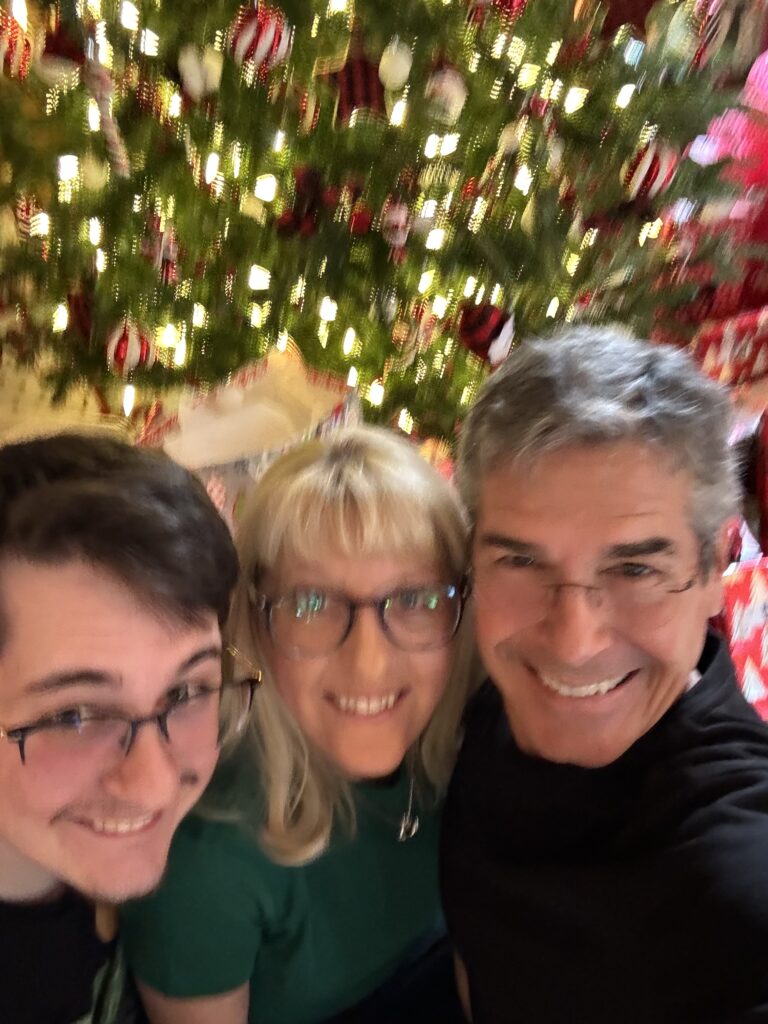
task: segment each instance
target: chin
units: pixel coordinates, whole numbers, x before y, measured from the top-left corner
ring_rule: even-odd
[[[118,875],[116,871],[97,870],[86,874],[78,874],[67,880],[76,889],[93,900],[111,904],[118,904],[147,895],[156,889],[162,880],[166,863],[165,857],[161,864],[149,864],[145,862],[133,865],[127,862]]]

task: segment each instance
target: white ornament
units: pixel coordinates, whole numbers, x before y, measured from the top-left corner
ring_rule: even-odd
[[[381,233],[387,243],[394,248],[402,248],[406,243],[411,227],[411,220],[408,206],[404,202],[394,201],[387,206],[383,214],[381,224]]]
[[[106,342],[106,352],[108,368],[121,376],[126,376],[139,366],[150,368],[154,363],[156,355],[154,344],[148,333],[131,320],[126,319],[112,331]]]
[[[220,84],[223,67],[223,53],[208,45],[203,51],[192,45],[187,45],[179,52],[178,66],[184,90],[193,101],[197,102],[207,95],[217,91]]]
[[[451,67],[444,67],[433,74],[429,79],[426,86],[425,94],[432,106],[434,117],[439,121],[447,125],[454,125],[459,117],[467,100],[468,92],[467,87],[460,73]]]
[[[412,65],[413,58],[410,48],[400,41],[398,37],[394,37],[382,54],[379,65],[379,78],[386,89],[393,92],[402,89],[408,79]]]

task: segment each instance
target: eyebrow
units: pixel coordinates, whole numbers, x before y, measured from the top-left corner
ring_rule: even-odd
[[[644,557],[657,554],[670,555],[675,553],[675,545],[670,539],[660,536],[654,536],[635,542],[613,545],[604,552],[604,557],[611,558],[630,558]],[[514,552],[535,555],[541,557],[547,555],[545,549],[537,545],[512,537],[494,533],[488,533],[482,535],[479,539],[480,544],[487,547],[495,547]]]
[[[26,687],[26,693],[40,694],[49,693],[76,686],[102,686],[118,688],[122,685],[122,678],[118,675],[86,668],[81,668],[47,675]],[[176,675],[180,675],[201,663],[213,658],[221,660],[222,648],[216,644],[201,649],[190,656],[177,668]]]

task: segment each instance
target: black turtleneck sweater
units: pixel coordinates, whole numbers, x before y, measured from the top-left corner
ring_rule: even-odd
[[[606,768],[590,769],[552,763],[522,753],[512,737],[498,691],[487,682],[468,710],[465,740],[446,805],[441,858],[443,897],[450,933],[468,971],[474,1024],[753,1024],[768,1020],[768,731],[739,692],[725,644],[710,634],[699,667],[702,677],[629,752]]]

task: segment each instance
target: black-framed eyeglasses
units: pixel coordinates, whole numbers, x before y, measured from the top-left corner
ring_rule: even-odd
[[[310,586],[297,588],[287,593],[269,596],[252,585],[249,595],[253,608],[263,615],[270,638],[277,649],[287,656],[297,659],[326,656],[341,647],[352,631],[358,609],[371,607],[375,610],[383,632],[393,645],[405,651],[415,652],[437,649],[446,646],[455,634],[461,619],[468,590],[466,580],[454,583],[444,583],[399,588],[380,596],[359,600],[343,592]]]
[[[220,745],[242,730],[248,717],[260,675],[216,686],[184,684],[172,690],[162,711],[138,718],[83,705],[73,706],[30,723],[12,727],[0,727],[0,738],[17,745],[22,764],[32,763],[40,771],[70,775],[128,755],[139,731],[145,725],[154,724],[165,741],[175,747],[181,753]]]

